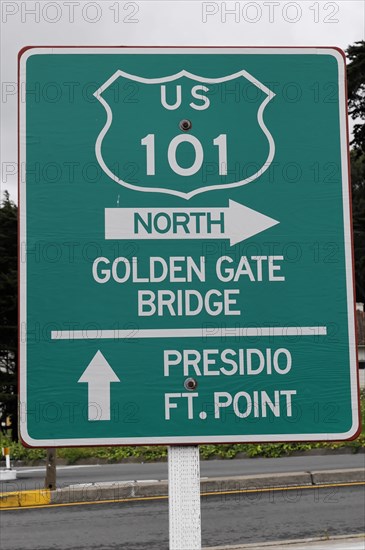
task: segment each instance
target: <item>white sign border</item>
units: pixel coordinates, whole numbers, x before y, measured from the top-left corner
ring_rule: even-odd
[[[26,276],[27,270],[26,257],[21,257],[21,247],[26,247],[26,186],[25,169],[23,174],[19,171],[19,301],[19,378],[20,394],[19,415],[20,437],[24,444],[31,447],[50,447],[92,445],[97,446],[120,445],[153,445],[227,443],[247,443],[295,441],[322,441],[347,440],[355,438],[360,428],[358,390],[358,376],[354,314],[355,310],[354,300],[352,238],[350,214],[348,148],[347,99],[345,86],[346,68],[344,55],[338,48],[314,47],[197,47],[92,47],[71,46],[67,47],[39,47],[24,48],[19,55],[18,105],[19,109],[19,137],[18,166],[26,166],[26,102],[21,100],[21,90],[25,90],[27,60],[33,55],[56,54],[154,54],[247,54],[260,55],[265,54],[328,55],[337,59],[339,80],[339,111],[341,150],[344,238],[346,269],[346,282],[348,318],[350,382],[353,422],[351,428],[345,433],[288,434],[211,436],[141,437],[50,439],[34,439],[27,432],[27,358],[26,335],[21,333],[27,322],[27,299]]]

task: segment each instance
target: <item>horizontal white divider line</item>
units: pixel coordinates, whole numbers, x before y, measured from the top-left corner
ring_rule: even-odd
[[[177,337],[181,338],[192,337],[249,337],[256,336],[260,337],[275,336],[309,336],[328,335],[326,326],[298,327],[232,327],[228,328],[224,327],[210,327],[175,329],[135,329],[123,330],[113,329],[99,330],[95,329],[91,330],[73,330],[51,331],[51,340],[106,339],[154,338],[172,338]]]

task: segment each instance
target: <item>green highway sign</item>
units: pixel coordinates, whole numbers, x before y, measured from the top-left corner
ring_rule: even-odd
[[[22,50],[19,61],[20,223],[20,423],[22,440],[29,446],[160,444],[351,439],[359,432],[359,419],[355,335],[351,224],[349,190],[345,61],[342,52],[332,48],[179,48],[39,47]]]

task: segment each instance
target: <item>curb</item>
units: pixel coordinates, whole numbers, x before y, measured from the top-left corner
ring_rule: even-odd
[[[365,468],[350,469],[352,470],[346,469],[330,470],[312,471],[313,484],[315,485],[327,483],[345,483],[349,481],[348,476],[350,472],[352,482],[365,482]]]
[[[42,490],[36,490],[2,493],[0,495],[0,509],[5,508],[15,508],[33,506],[42,506],[51,503],[51,491],[47,489]]]
[[[7,509],[34,506],[69,504],[92,502],[124,501],[140,499],[168,498],[168,480],[162,481],[128,481],[100,483],[92,483],[73,485],[52,491],[48,490],[18,491],[0,494],[0,509]],[[201,480],[201,495],[205,496],[226,493],[257,492],[261,490],[315,487],[326,484],[349,483],[365,483],[365,470],[361,468],[307,472],[263,474],[233,477],[209,478]]]

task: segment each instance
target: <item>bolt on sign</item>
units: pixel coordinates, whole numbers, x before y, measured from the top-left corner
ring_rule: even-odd
[[[359,431],[358,390],[356,367],[344,56],[336,48],[137,48],[41,47],[24,49],[20,55],[20,226],[21,436],[27,446],[98,444],[153,444],[350,439]]]

